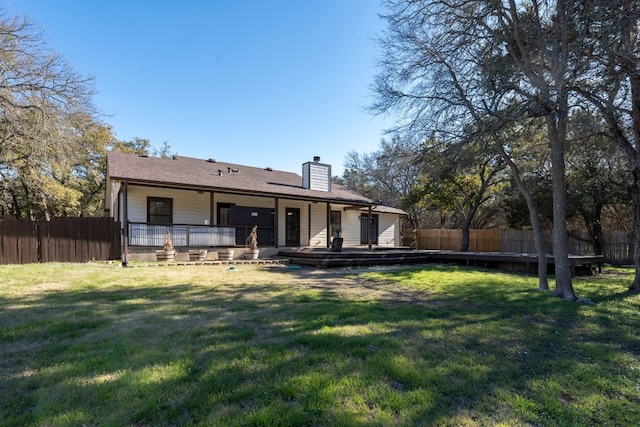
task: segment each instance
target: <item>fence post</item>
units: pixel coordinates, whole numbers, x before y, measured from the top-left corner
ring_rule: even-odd
[[[43,252],[42,231],[42,227],[39,220],[33,223],[35,224],[36,230],[37,260],[38,264],[43,262]]]

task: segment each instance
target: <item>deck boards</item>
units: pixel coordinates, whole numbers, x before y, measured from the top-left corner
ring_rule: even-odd
[[[294,264],[324,267],[335,267],[377,265],[430,263],[453,263],[468,266],[477,266],[529,273],[537,273],[538,260],[536,254],[525,254],[490,252],[467,252],[424,250],[380,249],[370,251],[359,249],[345,249],[341,252],[332,252],[327,249],[293,249],[280,251],[280,255],[289,258],[290,262]],[[569,255],[569,261],[573,277],[579,274],[590,274],[601,271],[603,256],[589,256]],[[547,270],[553,274],[554,264],[554,256],[547,255]]]

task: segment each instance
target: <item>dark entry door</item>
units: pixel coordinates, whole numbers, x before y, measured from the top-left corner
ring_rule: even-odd
[[[300,209],[296,208],[286,208],[286,237],[285,246],[300,246]]]

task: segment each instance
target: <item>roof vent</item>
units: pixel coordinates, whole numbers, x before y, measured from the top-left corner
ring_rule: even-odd
[[[210,158],[206,160],[207,162],[212,163],[216,163],[216,159]]]
[[[218,171],[218,175],[221,176],[223,176],[223,170],[219,169]]]
[[[273,171],[273,168],[269,167],[266,167],[265,170],[268,171]]]
[[[313,161],[317,163],[320,162],[320,156],[314,156]]]
[[[177,160],[178,156],[177,158],[177,155],[173,155],[172,158],[172,160]]]

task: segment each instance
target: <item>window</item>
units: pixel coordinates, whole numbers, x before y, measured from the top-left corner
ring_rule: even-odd
[[[378,230],[378,214],[373,214],[371,216],[370,225],[368,220],[370,216],[366,215],[361,215],[361,244],[368,244],[369,235],[372,244],[377,244]]]
[[[173,220],[172,215],[172,198],[147,197],[147,222],[150,224],[172,224]]]
[[[331,236],[335,238],[337,237],[341,237],[341,231],[342,233],[341,224],[341,212],[339,211],[331,211],[330,222],[330,228]]]
[[[231,210],[232,204],[224,203],[217,203],[217,225],[222,226],[231,226]]]

